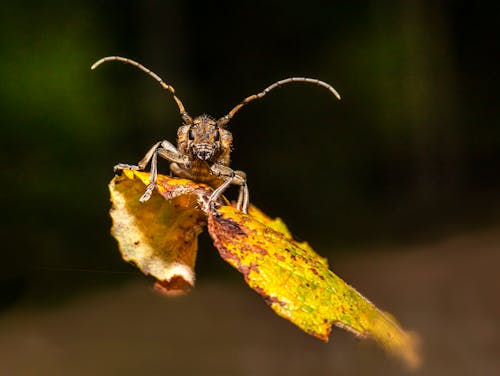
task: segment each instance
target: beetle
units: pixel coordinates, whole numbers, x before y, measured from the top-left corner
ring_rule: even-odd
[[[260,99],[272,90],[289,83],[296,82],[302,82],[314,84],[325,88],[340,100],[340,95],[331,85],[316,79],[301,77],[291,77],[275,82],[260,92],[247,97],[234,107],[225,115],[217,119],[205,114],[193,118],[189,115],[181,101],[177,96],[174,87],[166,83],[155,73],[141,64],[133,60],[118,56],[108,56],[96,61],[91,67],[92,71],[105,62],[117,61],[132,65],[155,79],[163,88],[171,93],[178,107],[183,123],[177,130],[177,147],[165,139],[155,143],[140,161],[135,165],[120,163],[114,166],[115,173],[123,169],[144,170],[150,162],[150,182],[140,199],[140,203],[149,200],[156,186],[157,174],[157,160],[159,156],[170,162],[170,170],[173,175],[207,184],[214,189],[207,203],[211,210],[215,210],[215,204],[226,188],[231,184],[239,186],[237,209],[247,214],[249,202],[249,192],[246,175],[243,171],[233,170],[230,166],[230,156],[233,138],[231,132],[226,129],[228,123],[241,108],[253,100]]]

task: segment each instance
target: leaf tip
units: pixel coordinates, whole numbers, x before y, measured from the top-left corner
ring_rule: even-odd
[[[154,285],[155,291],[167,296],[178,296],[183,295],[189,292],[193,288],[193,284],[189,281],[179,275],[176,275],[168,280],[158,280]]]
[[[417,333],[413,332],[406,332],[405,343],[401,346],[400,351],[400,355],[404,360],[406,364],[409,368],[414,370],[419,368],[422,364],[421,347],[422,342],[420,337]]]

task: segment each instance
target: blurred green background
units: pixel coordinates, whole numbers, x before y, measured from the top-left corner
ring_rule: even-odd
[[[173,85],[191,115],[207,113],[219,118],[245,97],[284,77],[299,76],[318,78],[333,85],[343,97],[339,103],[325,89],[297,83],[275,91],[239,112],[229,125],[234,137],[233,167],[247,172],[252,202],[272,216],[281,216],[300,239],[307,240],[334,263],[336,259],[376,258],[380,249],[388,246],[393,257],[403,257],[417,246],[452,236],[486,229],[496,234],[500,220],[500,128],[498,104],[498,11],[489,8],[489,3],[412,1],[354,2],[318,1],[204,3],[192,1],[68,1],[4,2],[0,15],[0,112],[2,119],[3,199],[1,305],[5,313],[67,305],[83,294],[122,286],[137,277],[134,268],[122,262],[116,245],[110,234],[108,187],[114,163],[136,163],[151,145],[162,138],[173,142],[180,119],[173,98],[142,72],[120,63],[109,63],[92,72],[89,65],[102,56],[119,55],[138,60]],[[200,283],[238,282],[240,277],[223,263],[205,236],[201,241],[197,271]],[[470,246],[471,259],[480,257],[480,247]],[[500,249],[493,239],[492,250]],[[166,173],[168,164],[159,165]]]

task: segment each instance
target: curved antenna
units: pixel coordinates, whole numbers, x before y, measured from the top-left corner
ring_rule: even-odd
[[[175,90],[173,86],[167,84],[155,73],[141,64],[133,60],[126,58],[118,56],[107,56],[97,61],[91,66],[91,70],[95,69],[102,64],[109,61],[119,61],[134,66],[147,74],[155,80],[166,90],[172,93],[173,97],[176,102],[180,112],[182,119],[187,123],[192,123],[192,119],[185,110],[184,106],[180,100],[175,94]]]
[[[335,97],[340,100],[341,98],[337,91],[330,85],[322,81],[316,79],[301,77],[292,77],[290,78],[284,79],[276,82],[266,88],[261,92],[250,96],[246,98],[237,105],[226,115],[217,120],[217,124],[221,127],[225,126],[242,107],[253,100],[260,99],[272,90],[276,88],[292,82],[304,82],[314,84],[325,88],[331,92]]]

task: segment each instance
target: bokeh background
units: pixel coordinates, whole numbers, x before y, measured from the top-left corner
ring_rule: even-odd
[[[498,99],[498,9],[488,3],[415,1],[350,2],[318,1],[204,3],[192,1],[49,1],[2,2],[0,16],[0,97],[2,172],[2,269],[0,275],[0,373],[12,375],[77,375],[144,374],[199,375],[410,374],[395,359],[339,330],[334,330],[331,344],[320,343],[273,314],[255,293],[245,286],[240,276],[219,258],[206,235],[201,238],[195,291],[186,297],[170,300],[151,292],[151,281],[121,260],[115,241],[110,236],[108,185],[114,163],[136,163],[153,143],[164,138],[173,141],[180,121],[173,98],[142,72],[120,63],[110,63],[91,73],[90,65],[100,57],[113,54],[133,58],[151,68],[173,86],[191,114],[223,115],[244,97],[288,76],[310,76],[331,83],[344,97],[339,103],[322,88],[297,83],[277,90],[239,112],[229,126],[234,136],[233,166],[248,173],[252,201],[272,216],[282,216],[299,239],[307,240],[322,254],[328,257],[334,271],[421,336],[425,364],[415,375],[491,375],[500,373],[498,270],[500,259],[500,129]]]

